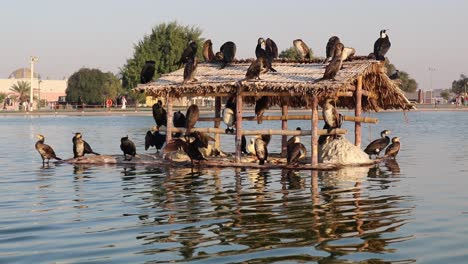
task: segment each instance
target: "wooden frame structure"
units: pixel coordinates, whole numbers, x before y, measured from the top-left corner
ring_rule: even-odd
[[[311,136],[311,155],[310,166],[318,169],[318,136],[327,134],[327,130],[319,129],[318,123],[322,116],[319,112],[319,105],[327,98],[335,98],[336,106],[355,110],[354,116],[345,116],[344,120],[355,122],[355,145],[361,147],[361,123],[378,123],[376,118],[361,117],[363,111],[379,111],[383,109],[400,109],[407,110],[415,107],[406,98],[396,82],[389,79],[384,69],[383,63],[363,57],[356,57],[353,61],[344,63],[334,80],[320,80],[326,67],[319,61],[310,60],[302,61],[276,60],[273,65],[277,72],[261,75],[261,80],[245,80],[244,76],[252,60],[239,60],[221,70],[217,63],[202,63],[198,65],[196,82],[188,83],[183,83],[183,68],[163,76],[154,82],[139,86],[133,90],[157,97],[166,97],[168,121],[172,120],[172,103],[174,98],[197,96],[215,97],[215,110],[214,117],[200,118],[199,121],[205,121],[214,122],[214,128],[198,128],[192,129],[204,132],[214,133],[216,140],[215,146],[219,147],[220,134],[225,134],[225,130],[220,128],[221,114],[221,97],[235,96],[237,108],[235,114],[237,119],[235,136],[236,140],[235,163],[239,164],[241,160],[241,135],[256,135],[261,134],[282,135],[281,156],[286,155],[287,136]],[[265,116],[262,120],[276,120],[281,121],[281,130],[243,130],[242,126],[243,122],[256,120],[256,116],[243,116],[244,105],[253,105],[257,99],[263,96],[270,96],[270,106],[278,105],[281,109],[282,116]],[[311,130],[288,130],[287,120],[311,120]],[[290,107],[295,108],[310,109],[311,115],[287,115]],[[183,132],[184,129],[172,128],[172,122],[168,122],[166,137],[166,142],[171,141],[171,132]],[[344,134],[348,132],[343,129],[335,129],[329,134]]]

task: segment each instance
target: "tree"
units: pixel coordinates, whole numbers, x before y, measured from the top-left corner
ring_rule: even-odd
[[[411,79],[409,75],[406,71],[399,70],[399,79],[401,83],[400,87],[403,91],[411,93],[411,92],[415,92],[417,90],[418,86],[417,82],[412,77]],[[396,71],[396,67],[387,60],[386,59],[385,66],[387,70],[387,74],[391,75],[392,74]]]
[[[468,77],[463,74],[461,74],[459,79],[452,82],[452,86],[451,91],[456,94],[461,94],[467,91],[468,81]]]
[[[122,88],[119,79],[113,74],[109,72],[105,73],[97,69],[83,68],[76,72],[69,78],[66,93],[66,98],[67,102],[78,102],[79,96],[83,102],[87,104],[102,104],[108,97],[112,99],[116,98],[119,93],[121,93]]]
[[[18,100],[22,102],[26,101],[29,99],[30,93],[30,83],[26,81],[18,81],[15,85],[14,83],[10,89],[10,90],[18,94]]]
[[[3,102],[7,95],[5,94],[7,93],[0,92],[0,102]]]
[[[444,90],[440,93],[441,97],[448,101],[451,97],[451,93],[450,90],[446,89]]]
[[[284,58],[294,60],[299,60],[300,58],[295,48],[294,47],[290,47],[290,48],[283,50],[279,55],[280,58]],[[310,50],[311,55],[313,58],[313,52],[314,51]]]
[[[190,39],[196,41],[198,45],[198,55],[201,59],[201,49],[203,39],[200,38],[202,32],[198,27],[181,26],[176,22],[172,22],[168,24],[164,23],[158,25],[153,28],[151,34],[143,37],[134,48],[134,53],[132,58],[127,59],[126,63],[120,70],[123,87],[127,90],[136,87],[140,80],[140,73],[143,66],[147,60],[153,60],[156,62],[155,67],[155,80],[162,74],[177,70],[180,66],[178,63],[185,48]]]

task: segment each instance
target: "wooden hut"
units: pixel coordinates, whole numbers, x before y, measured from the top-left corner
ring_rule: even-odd
[[[241,136],[263,134],[282,135],[282,155],[286,152],[286,137],[296,135],[312,137],[310,166],[318,169],[318,136],[327,134],[327,130],[318,129],[318,121],[321,117],[318,107],[325,98],[335,98],[337,106],[355,110],[354,116],[346,116],[345,121],[355,122],[355,146],[361,146],[361,123],[376,123],[377,119],[361,117],[362,111],[377,111],[389,109],[398,109],[407,110],[414,107],[406,98],[396,82],[391,80],[387,75],[383,63],[375,60],[370,60],[364,57],[356,57],[351,61],[344,62],[343,67],[338,73],[334,80],[321,80],[324,73],[325,67],[320,60],[313,60],[295,61],[278,59],[274,61],[273,66],[278,72],[271,72],[261,75],[259,80],[245,80],[245,73],[253,60],[238,60],[223,69],[216,63],[202,63],[198,65],[196,77],[197,81],[183,84],[183,68],[162,76],[154,82],[138,86],[133,90],[157,97],[165,97],[167,101],[167,120],[172,120],[173,111],[172,104],[174,98],[197,96],[216,97],[214,117],[204,118],[200,121],[214,121],[214,128],[199,128],[198,130],[217,134],[216,143],[219,147],[219,134],[225,134],[224,129],[220,129],[221,113],[221,97],[236,96],[237,108],[235,164],[241,162]],[[243,105],[253,105],[257,99],[263,96],[269,96],[271,105],[281,106],[283,116],[267,116],[263,120],[280,120],[282,124],[282,130],[242,130],[242,122],[256,120],[253,116],[247,117],[243,115]],[[296,119],[311,120],[311,130],[288,130],[287,121]],[[309,108],[312,114],[303,116],[296,116],[288,115],[288,108]],[[172,127],[172,123],[168,121],[167,134],[167,143],[171,140],[171,132],[180,132],[184,130]],[[336,129],[330,134],[343,134],[347,132],[342,129]]]

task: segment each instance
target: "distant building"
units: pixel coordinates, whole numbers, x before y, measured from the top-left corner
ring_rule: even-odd
[[[58,101],[59,96],[66,96],[67,81],[66,79],[62,80],[56,80],[42,79],[40,75],[36,71],[32,82],[33,94],[34,97],[49,102],[53,102]],[[0,79],[0,92],[5,94],[14,95],[14,92],[9,89],[19,81],[25,81],[29,83],[31,74],[30,68],[21,68],[13,71],[8,77],[8,79]]]

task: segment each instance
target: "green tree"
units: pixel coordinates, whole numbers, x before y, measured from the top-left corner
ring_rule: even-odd
[[[456,94],[460,94],[465,92],[468,88],[468,77],[463,74],[461,74],[459,79],[452,82],[452,86],[451,91]]]
[[[279,58],[283,58],[287,59],[296,60],[300,59],[299,55],[294,47],[290,47],[280,52],[279,57]],[[311,56],[313,59],[313,52],[314,51],[310,50]]]
[[[401,83],[400,87],[403,91],[408,92],[414,92],[417,90],[418,86],[417,82],[412,77],[411,79],[409,75],[407,72],[399,70],[399,79]],[[386,59],[385,65],[387,69],[387,73],[390,75],[394,73],[396,71],[396,67],[387,60]]]
[[[119,93],[121,93],[122,89],[119,79],[113,74],[109,72],[105,73],[97,69],[83,68],[76,72],[69,78],[66,93],[66,100],[69,102],[78,102],[79,96],[83,102],[87,104],[102,104],[108,97],[112,99],[116,98]]]
[[[6,94],[6,93],[1,92],[0,95],[0,102],[3,102],[7,95]]]
[[[30,95],[30,83],[27,81],[18,81],[15,85],[14,83],[10,89],[10,90],[18,94],[18,100],[22,102],[28,100]]]
[[[451,93],[450,90],[446,89],[444,90],[440,93],[441,97],[448,101],[451,97]]]
[[[158,78],[162,74],[177,70],[180,66],[178,63],[185,48],[190,39],[196,41],[198,45],[198,56],[201,58],[202,51],[201,50],[203,39],[200,38],[202,31],[196,27],[182,26],[175,22],[160,24],[154,27],[149,35],[145,35],[134,47],[134,53],[132,58],[127,59],[126,63],[120,70],[123,86],[127,91],[136,87],[140,81],[140,73],[143,66],[147,60],[154,60],[156,69],[154,79]]]

